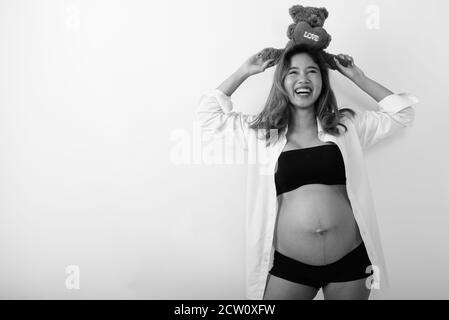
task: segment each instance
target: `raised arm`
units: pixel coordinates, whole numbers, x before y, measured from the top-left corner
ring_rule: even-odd
[[[342,66],[336,58],[335,60],[337,65],[340,72],[341,73],[357,85],[361,89],[366,93],[372,97],[376,102],[379,102],[389,95],[394,94],[392,91],[373,80],[366,76],[362,70],[355,64],[353,58],[348,55],[340,54],[339,56],[346,59],[350,61],[350,65],[347,67]]]
[[[247,149],[248,124],[253,120],[255,116],[232,111],[233,107],[231,96],[235,91],[248,77],[264,71],[272,64],[273,58],[264,62],[258,53],[250,57],[234,72],[222,83],[215,89],[210,90],[204,93],[201,98],[196,113],[196,119],[200,125],[203,132],[215,138],[226,136],[234,143],[239,143],[245,149]]]
[[[355,83],[361,89],[375,100],[378,104],[379,110],[366,110],[356,114],[354,123],[363,149],[366,149],[387,137],[412,124],[415,117],[415,112],[413,105],[419,102],[418,98],[412,94],[406,93],[395,94],[387,88],[366,76],[362,70],[356,66],[351,56],[346,55],[340,55],[351,62],[347,68],[343,66],[335,59],[339,70],[342,74]]]
[[[235,91],[250,75],[246,70],[241,67],[240,67],[224,81],[216,88],[228,96],[231,96]]]

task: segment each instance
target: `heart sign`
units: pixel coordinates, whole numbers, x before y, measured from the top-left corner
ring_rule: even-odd
[[[293,39],[296,44],[304,44],[314,49],[325,49],[328,45],[330,41],[330,36],[323,27],[317,27],[313,28],[306,22],[299,22],[296,26],[293,35]]]

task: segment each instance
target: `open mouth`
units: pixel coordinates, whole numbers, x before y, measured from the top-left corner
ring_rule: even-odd
[[[312,89],[310,88],[298,88],[294,90],[295,94],[302,97],[307,97],[311,96],[312,93]]]

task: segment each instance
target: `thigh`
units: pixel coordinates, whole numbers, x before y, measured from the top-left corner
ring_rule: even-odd
[[[325,300],[368,300],[370,293],[370,283],[367,284],[368,278],[364,278],[356,280],[344,282],[331,282],[323,287],[323,294]]]
[[[317,293],[319,289],[309,286],[300,284],[277,277],[271,274],[268,274],[268,280],[266,288],[264,295],[263,300],[313,300]]]

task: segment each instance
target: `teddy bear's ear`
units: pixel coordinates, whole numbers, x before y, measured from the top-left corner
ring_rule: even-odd
[[[289,13],[295,24],[296,22],[297,24],[297,16],[305,12],[305,8],[301,5],[295,5],[289,8]]]
[[[323,20],[327,19],[329,15],[328,11],[325,7],[322,7],[320,8],[319,9],[321,16],[322,14]]]
[[[328,16],[329,15],[327,9],[323,7],[319,8],[313,8],[310,13],[308,17],[309,24],[313,27],[323,27],[324,23]]]

